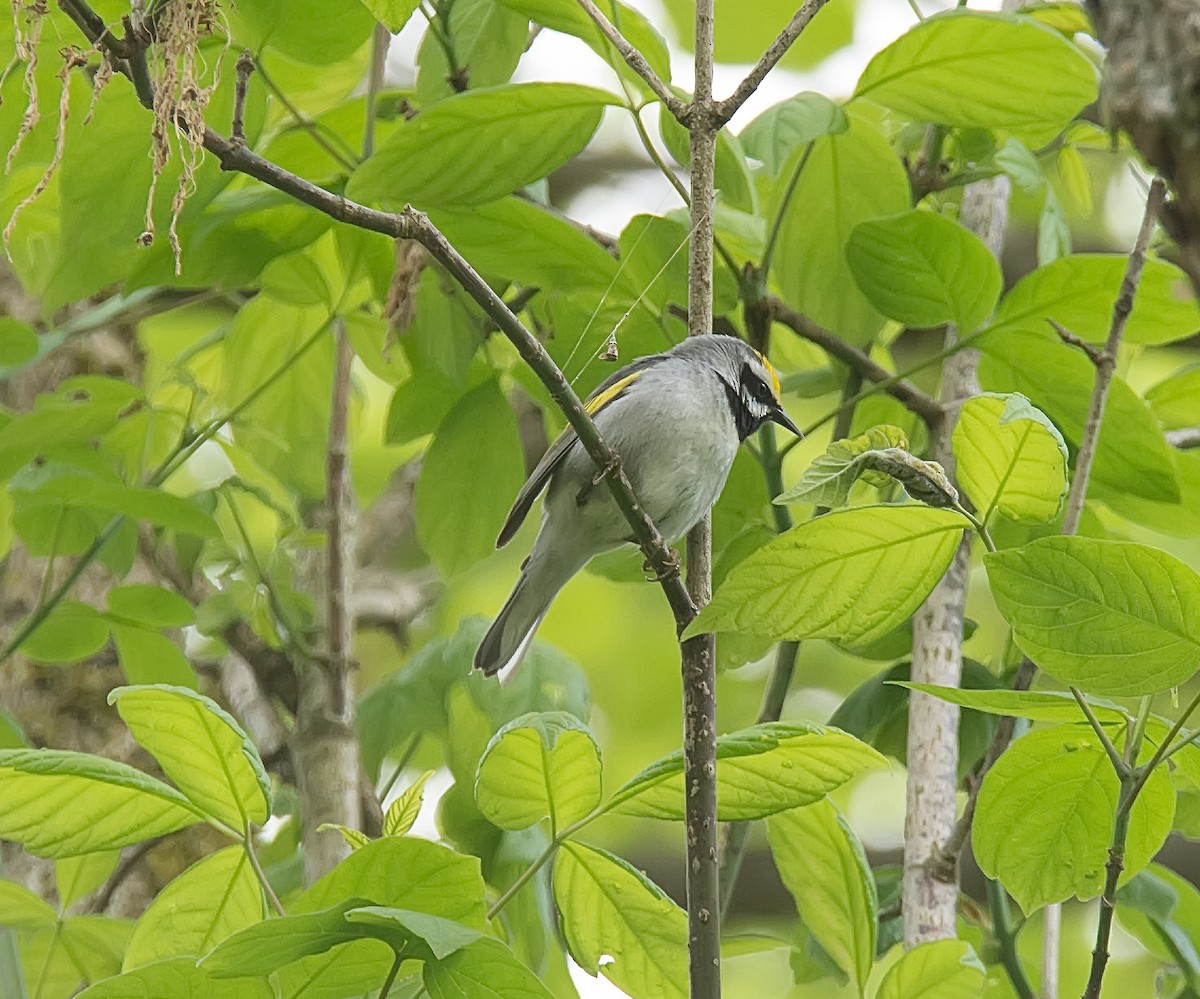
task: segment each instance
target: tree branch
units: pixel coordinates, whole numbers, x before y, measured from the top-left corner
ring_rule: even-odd
[[[884,386],[883,391],[897,399],[932,429],[939,425],[945,412],[943,405],[937,400],[923,392],[908,380],[894,381],[895,376],[873,360],[865,353],[819,325],[805,315],[792,309],[775,297],[769,295],[765,300],[771,318],[786,326],[799,336],[815,344],[871,381]]]
[[[716,745],[716,661],[715,634],[702,634],[681,645],[683,700],[683,737],[685,797],[686,863],[690,990],[690,999],[721,999],[720,938],[720,898],[717,832]],[[697,0],[695,10],[695,91],[687,123],[690,133],[690,199],[691,229],[688,282],[689,336],[710,335],[712,328],[714,231],[713,220],[716,139],[720,126],[713,115],[714,0]],[[707,514],[688,534],[687,592],[696,606],[704,606],[712,597],[711,514]]]
[[[621,33],[599,9],[592,0],[577,0],[580,6],[591,18],[605,37],[610,41],[633,71],[643,79],[651,90],[678,121],[686,126],[691,112],[691,106],[674,94],[649,65],[645,58]]]
[[[780,60],[828,0],[805,0],[790,22],[766,51],[757,64],[741,82],[730,96],[715,104],[716,115],[721,124],[728,122],[750,96],[754,93],[770,71]]]

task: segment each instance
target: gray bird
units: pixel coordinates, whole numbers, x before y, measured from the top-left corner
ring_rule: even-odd
[[[800,430],[781,408],[777,373],[764,357],[740,339],[724,335],[691,336],[665,353],[639,358],[604,381],[584,404],[604,439],[614,449],[644,510],[669,542],[683,536],[712,507],[723,488],[739,444],[769,420],[799,435]],[[498,538],[497,548],[510,542],[539,494],[548,486],[539,533],[512,592],[476,651],[474,665],[488,675],[517,667],[556,594],[594,556],[632,541],[630,528],[606,486],[597,483],[596,467],[569,426],[547,451],[519,493]]]

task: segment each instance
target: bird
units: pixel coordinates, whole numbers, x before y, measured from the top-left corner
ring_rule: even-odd
[[[802,437],[801,431],[782,408],[778,375],[766,357],[733,334],[710,334],[687,338],[666,352],[638,358],[603,381],[584,403],[599,432],[617,455],[642,508],[669,543],[679,539],[711,509],[723,488],[740,444],[769,420]],[[512,591],[475,653],[473,665],[487,675],[510,677],[521,661],[557,593],[594,556],[634,540],[631,529],[607,488],[597,488],[601,476],[570,426],[550,446],[520,490],[499,534],[497,549],[511,541],[540,494],[546,492],[539,532]]]

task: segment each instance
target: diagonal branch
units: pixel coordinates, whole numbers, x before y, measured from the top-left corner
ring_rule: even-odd
[[[730,96],[715,104],[718,121],[723,124],[729,121],[745,102],[757,89],[765,78],[809,24],[814,16],[824,7],[828,0],[805,0],[789,23],[765,52],[757,64],[738,86]]]
[[[646,83],[652,91],[677,120],[686,126],[691,106],[675,95],[654,71],[640,51],[633,46],[597,7],[593,0],[577,0],[580,6],[595,23],[601,32],[617,50],[628,64]]]
[[[815,344],[872,382],[883,385],[883,391],[891,395],[919,417],[932,429],[938,426],[944,415],[944,408],[940,402],[923,392],[907,379],[894,380],[895,376],[873,360],[870,356],[819,325],[807,316],[792,309],[775,297],[767,297],[764,301],[771,318],[786,326],[799,336]]]

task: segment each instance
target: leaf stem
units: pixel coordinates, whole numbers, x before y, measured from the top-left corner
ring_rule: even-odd
[[[286,912],[280,900],[261,865],[254,847],[252,830],[248,821],[242,837],[242,844],[251,868],[271,905],[278,916],[285,916]]]
[[[1118,776],[1123,780],[1131,773],[1132,769],[1119,752],[1080,689],[1072,686],[1070,691],[1101,743]]]
[[[777,211],[773,217],[759,268],[764,283],[769,273],[774,251],[780,232],[783,218],[792,198],[802,172],[810,157],[815,143],[809,142],[806,146],[788,181]]]
[[[1020,927],[1013,928],[1007,895],[999,882],[993,879],[986,879],[986,892],[992,917],[993,933],[999,945],[1000,961],[1013,987],[1018,999],[1038,999],[1022,965],[1017,949],[1017,935]]]
[[[501,895],[485,914],[489,920],[495,918],[528,881],[541,869],[563,843],[588,824],[607,812],[616,802],[612,800],[595,808],[592,812],[566,827],[550,840],[544,849]]]

